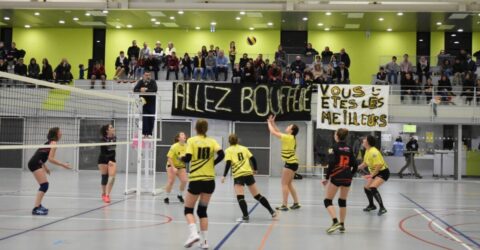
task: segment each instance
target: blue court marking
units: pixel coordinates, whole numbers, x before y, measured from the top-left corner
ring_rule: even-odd
[[[405,195],[401,193],[400,193],[404,198],[408,200],[427,213],[433,217],[437,220],[441,222],[448,227],[455,231],[455,232],[475,245],[479,248],[480,248],[480,243],[477,242],[459,230],[431,212],[412,199]]]
[[[239,227],[243,222],[238,222],[227,234],[217,245],[218,246],[215,246],[214,250],[219,250],[222,246],[228,239]],[[250,210],[248,214],[250,215],[253,211],[259,204],[259,202],[257,202]]]
[[[35,227],[13,234],[0,238],[0,241],[6,240],[26,233],[34,231],[38,229],[46,227],[60,222],[76,217],[93,212],[97,210],[99,210],[125,201],[129,198],[126,198],[103,206],[95,208],[76,214],[63,218]]]

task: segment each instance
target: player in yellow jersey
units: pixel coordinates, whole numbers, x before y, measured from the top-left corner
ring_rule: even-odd
[[[170,201],[169,198],[176,176],[179,178],[180,182],[179,192],[177,195],[178,200],[182,203],[184,203],[183,195],[185,187],[188,181],[186,170],[186,165],[181,159],[181,157],[184,157],[186,153],[186,134],[183,132],[179,132],[175,137],[175,142],[170,148],[167,154],[167,170],[166,168],[168,179],[167,184],[165,188],[165,193],[164,202],[168,205]]]
[[[368,135],[363,141],[363,145],[366,150],[363,162],[359,167],[359,169],[363,169],[366,167],[368,167],[370,174],[366,176],[367,184],[363,187],[369,201],[369,205],[363,211],[367,212],[377,209],[373,202],[374,197],[378,203],[380,207],[378,214],[380,216],[388,211],[384,207],[380,193],[378,192],[378,188],[385,182],[389,179],[390,174],[388,166],[384,160],[382,155],[380,151],[375,147],[376,141],[374,136]]]
[[[270,213],[274,219],[277,215],[277,214],[271,207],[267,199],[260,194],[255,183],[254,174],[256,174],[257,168],[256,160],[248,148],[238,144],[238,137],[234,134],[229,135],[229,141],[230,147],[225,150],[225,155],[226,167],[221,182],[224,183],[229,170],[231,167],[234,180],[234,187],[238,202],[242,212],[243,217],[238,220],[238,222],[249,222],[249,216],[248,209],[244,194],[244,185],[247,185],[252,196],[264,206]]]
[[[275,208],[278,210],[285,211],[289,211],[288,204],[288,197],[290,193],[293,198],[294,202],[290,209],[299,209],[300,207],[298,196],[295,188],[293,185],[293,181],[295,173],[298,169],[298,159],[296,153],[296,137],[295,137],[298,133],[299,129],[297,125],[291,124],[285,129],[285,133],[281,133],[275,123],[275,116],[271,115],[267,120],[270,133],[272,134],[281,140],[281,155],[282,159],[285,163],[282,173],[282,178],[281,182],[282,186],[282,195],[283,199],[282,206]]]
[[[184,212],[189,228],[190,234],[184,245],[187,249],[191,247],[201,239],[198,234],[194,214],[194,207],[197,201],[199,201],[197,212],[200,222],[200,227],[202,238],[200,246],[203,249],[208,249],[207,235],[208,229],[208,224],[207,207],[211,197],[215,189],[215,165],[222,161],[224,157],[224,153],[219,144],[213,138],[207,137],[208,123],[205,119],[201,119],[196,122],[195,128],[197,135],[187,140],[187,146],[186,155],[181,159],[186,163],[190,163],[188,191],[185,198]],[[214,160],[215,153],[217,154],[217,158]]]

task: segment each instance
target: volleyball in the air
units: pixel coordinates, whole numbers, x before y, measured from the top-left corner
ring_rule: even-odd
[[[254,36],[251,36],[247,37],[247,43],[251,46],[255,45],[256,43],[256,38]]]

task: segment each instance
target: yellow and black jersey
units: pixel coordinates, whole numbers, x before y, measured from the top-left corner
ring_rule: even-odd
[[[281,143],[281,154],[282,160],[289,164],[298,164],[298,158],[296,154],[296,140],[295,136],[286,134],[281,134],[281,139],[280,137]]]
[[[380,151],[375,147],[371,147],[370,149],[366,150],[364,158],[364,162],[367,166],[371,174],[375,171],[375,165],[380,165],[382,166],[379,171],[381,171],[387,169],[388,167]]]
[[[233,177],[236,178],[243,176],[253,175],[252,167],[250,163],[250,159],[253,155],[248,148],[240,145],[231,146],[225,150],[225,161],[231,161],[231,165]]]
[[[172,167],[181,168],[185,168],[185,164],[182,160],[181,162],[181,157],[185,156],[186,152],[186,148],[187,148],[186,144],[182,144],[177,142],[170,147],[170,149],[167,154],[167,157],[172,159],[174,166]],[[167,167],[169,165],[168,161],[167,163]]]
[[[191,159],[189,175],[189,181],[206,181],[215,179],[214,158],[216,152],[221,150],[220,145],[213,139],[208,137],[202,136],[195,136],[187,139],[187,145],[186,154],[191,154],[192,158]]]

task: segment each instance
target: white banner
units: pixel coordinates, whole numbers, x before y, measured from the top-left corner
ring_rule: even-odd
[[[383,131],[387,130],[388,122],[388,108],[389,86],[377,85],[332,85],[324,84],[318,86],[317,117],[317,128],[335,130],[339,128],[346,128],[352,131]]]

